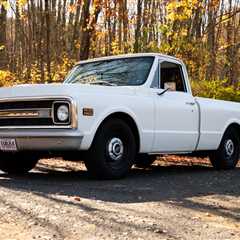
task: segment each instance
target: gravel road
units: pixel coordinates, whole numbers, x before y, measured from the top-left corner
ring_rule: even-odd
[[[216,239],[220,240],[235,239],[240,240],[240,168],[230,171],[215,171],[207,165],[205,161],[201,162],[197,159],[182,159],[181,163],[173,157],[159,160],[148,170],[133,169],[128,178],[122,180],[108,181],[97,181],[89,179],[83,165],[79,163],[67,162],[55,159],[49,160],[41,160],[36,168],[29,175],[21,177],[12,177],[5,174],[0,174],[0,239],[9,240],[17,239],[21,240],[44,239],[70,240],[99,239],[186,239],[190,240],[199,239],[206,240]]]

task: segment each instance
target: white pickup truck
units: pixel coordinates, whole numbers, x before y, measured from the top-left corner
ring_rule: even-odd
[[[239,159],[240,135],[240,104],[236,103],[195,97],[192,95],[186,68],[182,61],[170,56],[154,54],[136,54],[107,57],[79,62],[68,75],[63,84],[24,85],[0,89],[0,169],[8,173],[23,173],[31,170],[43,155],[61,155],[65,158],[83,159],[88,170],[93,177],[108,179],[119,178],[125,176],[134,163],[139,166],[149,166],[158,154],[173,154],[203,153],[209,156],[213,166],[218,169],[230,169],[235,167]]]

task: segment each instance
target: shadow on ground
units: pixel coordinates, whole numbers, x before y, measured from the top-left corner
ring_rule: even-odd
[[[73,171],[71,168],[66,167],[65,171],[57,171],[57,169],[50,169],[47,165],[39,164],[36,171],[21,177],[14,177],[4,174],[0,175],[0,187],[2,187],[17,191],[26,192],[31,192],[54,201],[65,204],[80,205],[79,203],[71,202],[52,197],[52,195],[57,194],[68,196],[77,196],[84,198],[104,201],[116,203],[132,203],[155,202],[161,202],[199,211],[211,213],[236,220],[240,220],[240,208],[229,208],[225,209],[220,205],[211,205],[204,201],[195,203],[190,198],[217,195],[219,199],[226,201],[226,197],[240,197],[240,168],[228,171],[214,171],[211,167],[198,165],[191,166],[173,165],[167,166],[155,165],[146,170],[134,168],[126,179],[111,181],[98,181],[89,179],[86,171],[82,170]],[[89,207],[81,205],[87,211],[95,210]]]

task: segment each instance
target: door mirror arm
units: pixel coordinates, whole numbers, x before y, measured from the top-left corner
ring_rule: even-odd
[[[161,96],[164,94],[171,89],[169,88],[167,88],[161,92],[156,93],[158,94],[156,95]]]

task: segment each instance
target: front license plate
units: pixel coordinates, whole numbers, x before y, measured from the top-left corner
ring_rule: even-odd
[[[0,150],[5,151],[17,151],[17,149],[16,140],[14,139],[0,139]]]

